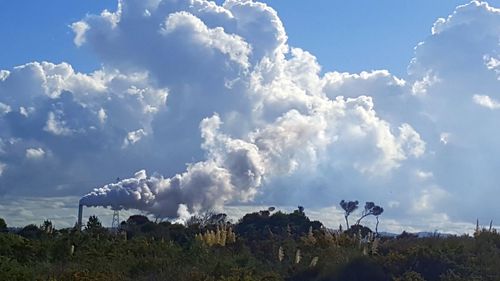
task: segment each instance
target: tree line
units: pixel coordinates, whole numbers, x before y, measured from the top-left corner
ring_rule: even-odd
[[[302,206],[288,214],[271,208],[247,214],[233,224],[225,214],[209,213],[191,218],[185,225],[168,222],[154,222],[141,215],[135,215],[122,222],[118,231],[103,227],[98,217],[92,215],[83,229],[72,228],[56,229],[50,221],[45,221],[38,225],[28,225],[14,233],[9,232],[5,221],[0,218],[0,280],[113,280],[240,281],[272,280],[279,281],[340,281],[344,280],[433,281],[497,280],[500,275],[500,236],[495,229],[477,229],[473,235],[419,238],[405,232],[395,238],[383,237],[361,224],[370,216],[379,217],[384,210],[368,201],[353,226],[342,229],[328,229],[320,222],[309,219]],[[341,206],[345,213],[346,227],[349,223],[348,219],[359,204],[354,201],[342,201]]]

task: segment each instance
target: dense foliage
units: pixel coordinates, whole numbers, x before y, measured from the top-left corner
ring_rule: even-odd
[[[405,234],[395,238],[380,238],[359,224],[343,233],[326,229],[320,222],[309,220],[302,207],[290,214],[268,210],[245,215],[237,224],[227,223],[224,215],[217,215],[204,219],[192,219],[186,226],[167,222],[156,223],[143,216],[133,216],[122,223],[120,231],[111,231],[103,227],[97,217],[91,217],[84,230],[70,229],[54,230],[50,221],[45,221],[41,226],[29,225],[13,234],[0,230],[0,280],[151,280],[202,281],[218,280],[229,281],[276,280],[301,281],[316,280],[320,281],[337,280],[397,280],[401,281],[434,280],[452,281],[469,280],[500,280],[500,235],[494,231],[477,231],[475,236],[418,238],[412,235]],[[6,230],[5,222],[0,228]]]

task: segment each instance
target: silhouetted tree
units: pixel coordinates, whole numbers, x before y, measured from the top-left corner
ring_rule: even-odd
[[[367,237],[370,233],[374,232],[371,229],[365,226],[356,224],[354,225],[353,225],[348,229],[344,232],[350,236],[357,235],[361,234],[361,237]]]
[[[305,215],[297,210],[292,213],[288,214],[279,211],[270,215],[268,211],[262,211],[246,214],[235,226],[235,232],[240,237],[245,237],[250,240],[264,240],[270,236],[283,238],[292,236],[297,238],[308,233],[312,226],[312,231],[321,229],[322,225],[319,221],[312,221]]]
[[[418,235],[416,234],[411,233],[404,231],[403,232],[395,237],[398,239],[414,239],[418,238]]]
[[[87,232],[94,234],[100,234],[106,232],[106,230],[102,225],[100,221],[97,216],[93,215],[91,216],[90,216],[85,229],[86,229]]]
[[[227,223],[227,214],[221,213],[216,213],[215,211],[209,210],[205,212],[198,215],[193,216],[187,220],[186,225],[190,227],[195,226],[197,226],[201,228],[206,228],[204,227],[211,226],[222,225]]]
[[[377,217],[377,223],[378,221],[378,216],[383,212],[383,208],[374,204],[373,202],[366,202],[365,205],[364,209],[360,218],[357,220],[356,225],[359,225],[362,219],[370,215],[373,215]]]
[[[304,207],[302,206],[298,206],[298,212],[299,214],[303,214],[304,215],[305,214],[304,209]]]
[[[26,238],[33,239],[41,237],[42,231],[37,225],[33,224],[30,224],[26,226],[18,232],[18,235],[22,236]]]
[[[349,229],[349,227],[348,216],[354,211],[358,208],[359,201],[358,203],[357,199],[356,201],[349,201],[341,200],[340,205],[345,212],[344,215],[346,222],[347,229]]]
[[[6,222],[5,221],[3,218],[0,218],[0,233],[2,232],[6,232],[8,231]]]
[[[260,215],[264,217],[268,217],[270,216],[270,212],[267,210],[263,210],[259,211]]]
[[[53,226],[52,222],[49,220],[45,220],[41,226],[40,225],[41,230],[47,234],[52,234],[54,229]]]
[[[376,224],[375,232],[378,234],[379,217],[379,215],[381,215],[382,214],[384,210],[383,208],[379,206],[375,206],[372,211],[372,213],[376,218],[377,223]]]
[[[90,216],[88,221],[87,224],[86,228],[89,229],[98,228],[102,228],[102,225],[100,221],[97,216],[93,215],[91,216]]]
[[[366,201],[365,206],[360,218],[357,220],[356,225],[359,225],[362,219],[366,217],[367,216],[371,215],[371,211],[375,205],[373,202],[367,202]]]
[[[134,225],[142,225],[147,223],[150,222],[150,221],[147,216],[141,215],[131,215],[127,220],[127,224]]]

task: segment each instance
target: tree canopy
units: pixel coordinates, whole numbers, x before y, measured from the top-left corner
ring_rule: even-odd
[[[344,215],[346,223],[347,229],[349,229],[349,223],[348,218],[351,213],[355,211],[358,207],[359,203],[356,199],[356,201],[349,201],[341,200],[340,205],[341,207],[344,211]]]

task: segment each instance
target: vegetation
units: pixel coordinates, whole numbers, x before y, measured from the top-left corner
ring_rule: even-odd
[[[0,218],[0,232],[7,232],[7,225],[4,219],[2,218]]]
[[[344,215],[346,223],[347,229],[349,229],[349,223],[348,218],[351,213],[355,211],[358,207],[359,202],[357,201],[348,201],[342,200],[340,203],[341,208],[345,211]]]
[[[274,208],[246,215],[236,224],[229,223],[224,214],[211,214],[193,218],[185,225],[166,222],[154,223],[144,216],[136,215],[123,222],[119,231],[112,231],[103,227],[97,217],[91,217],[84,230],[70,229],[54,229],[50,221],[43,222],[41,226],[29,225],[14,233],[0,231],[0,280],[119,280],[236,281],[271,280],[279,281],[392,280],[396,281],[439,280],[447,281],[474,280],[500,280],[500,236],[494,229],[482,230],[478,228],[474,236],[418,238],[406,233],[394,238],[381,237],[360,225],[361,219],[347,231],[327,230],[319,221],[311,221],[301,207],[291,213],[275,212]],[[371,213],[376,216],[372,204],[366,204],[362,216]],[[0,219],[0,229],[6,229],[6,223]]]
[[[376,205],[372,202],[366,202],[365,205],[364,209],[360,218],[357,220],[356,225],[360,225],[361,220],[366,217],[370,215],[372,215],[376,217],[376,221],[377,221],[376,225],[375,232],[378,233],[379,217],[383,212],[385,210],[381,207]],[[342,205],[342,200],[341,202],[341,207]]]

